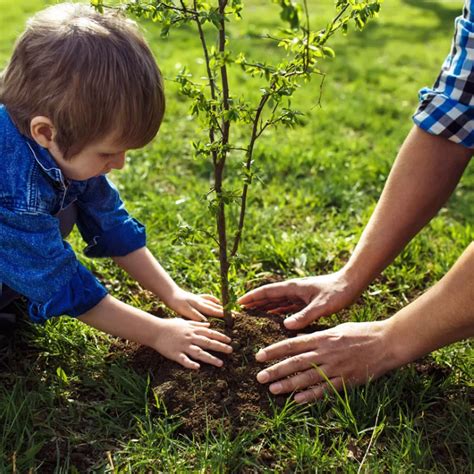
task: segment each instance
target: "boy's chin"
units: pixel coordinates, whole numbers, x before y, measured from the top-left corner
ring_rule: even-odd
[[[90,179],[93,178],[101,176],[104,173],[95,174],[76,172],[67,172],[62,174],[69,180],[78,181],[85,181]]]

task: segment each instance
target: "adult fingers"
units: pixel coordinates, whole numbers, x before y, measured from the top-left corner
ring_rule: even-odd
[[[208,338],[204,336],[195,336],[193,340],[194,344],[198,345],[199,347],[204,348],[209,350],[221,352],[229,354],[232,352],[232,347],[228,345],[218,341]]]
[[[331,313],[328,311],[327,304],[320,304],[318,300],[313,300],[309,305],[305,306],[302,310],[288,318],[284,321],[284,325],[289,329],[294,330],[300,329],[305,327],[322,316],[326,316]]]
[[[300,336],[283,340],[261,349],[256,355],[257,361],[261,362],[278,359],[282,359],[284,357],[291,356],[312,350],[316,349],[316,334],[307,334],[309,335]]]
[[[317,352],[311,351],[290,358],[268,367],[257,374],[257,380],[261,383],[265,383],[275,381],[294,374],[308,369],[317,365],[321,365],[320,357]]]
[[[200,347],[195,345],[189,346],[188,352],[193,358],[217,367],[221,367],[223,365],[223,361],[205,351]]]
[[[311,368],[286,379],[280,380],[270,385],[269,388],[270,392],[276,395],[286,393],[297,391],[314,385],[324,381],[325,378],[323,374],[325,369],[324,366]]]
[[[269,313],[274,314],[285,314],[293,312],[301,309],[301,304],[289,304],[285,306],[280,306],[270,310],[268,310]]]
[[[231,338],[227,336],[226,335],[214,330],[204,328],[197,331],[196,330],[196,334],[207,337],[208,338],[214,339],[224,343],[229,343],[231,342]]]
[[[250,303],[241,306],[247,309],[257,309],[263,311],[267,311],[279,306],[286,305],[290,303],[295,303],[295,304],[299,302],[303,304],[300,300],[295,299],[291,300],[285,296],[281,297],[270,300],[265,299],[260,300]]]
[[[330,378],[329,381],[331,383],[326,382],[318,385],[302,392],[295,394],[294,399],[297,404],[306,403],[322,398],[326,392],[339,391],[344,387],[343,380],[341,377]]]
[[[270,311],[276,308],[281,307],[292,305],[299,305],[299,309],[303,308],[306,305],[303,301],[295,298],[291,300],[285,297],[283,298],[277,299],[270,301],[263,302],[257,306],[244,306],[244,308],[249,309],[257,309],[261,311]]]
[[[188,369],[197,370],[201,367],[200,366],[197,362],[192,361],[186,354],[182,353],[176,358],[176,362]]]
[[[254,307],[259,305],[263,302],[270,300],[286,298],[296,295],[297,286],[288,281],[269,284],[250,291],[238,299],[238,303],[244,306]]]

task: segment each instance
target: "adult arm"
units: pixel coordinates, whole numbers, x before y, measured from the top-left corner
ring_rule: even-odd
[[[296,391],[295,399],[299,404],[319,398],[326,392],[331,390],[328,380],[336,391],[344,386],[355,386],[376,378],[390,370],[403,365],[452,342],[474,336],[474,243],[471,243],[449,272],[423,295],[390,318],[383,321],[356,323],[345,323],[330,329],[276,343],[258,352],[256,358],[261,362],[281,359],[286,356],[290,357],[260,372],[256,377],[260,383],[271,383],[270,390],[274,395]]]
[[[472,155],[472,150],[440,137],[429,134],[416,126],[414,126],[401,148],[393,166],[379,201],[355,249],[346,265],[338,272],[328,275],[291,280],[264,286],[246,294],[238,300],[244,307],[270,310],[278,313],[297,312],[293,316],[286,319],[284,324],[290,329],[302,328],[319,318],[336,312],[352,303],[384,268],[390,264],[411,239],[424,227],[446,202],[458,183]]]

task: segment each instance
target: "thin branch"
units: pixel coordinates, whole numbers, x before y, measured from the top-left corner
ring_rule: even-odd
[[[219,33],[219,52],[224,55],[225,52],[226,35],[224,14],[227,3],[227,0],[219,0],[219,14],[221,15]],[[220,66],[221,78],[222,92],[223,106],[225,111],[229,111],[229,101],[230,97],[229,88],[229,84],[226,64],[224,63]],[[223,131],[222,143],[226,146],[229,140],[230,124],[230,120],[223,119],[222,129]],[[225,153],[221,159],[225,160]]]
[[[197,10],[193,10],[189,9],[185,6],[182,4],[183,8],[179,8],[173,5],[168,4],[163,2],[159,2],[156,4],[142,4],[140,5],[145,7],[145,12],[147,7],[150,7],[156,10],[158,8],[157,7],[161,6],[169,10],[175,11],[181,13],[188,13],[192,15],[197,15]],[[115,10],[121,10],[122,8],[121,6],[117,6],[103,5],[104,8]]]
[[[321,105],[323,90],[323,86],[325,79],[326,75],[323,73],[321,74],[322,78],[320,84],[320,88],[318,100],[318,104],[317,104],[321,109],[322,107],[322,103]]]
[[[307,0],[304,0],[304,8],[306,19],[306,29],[305,34],[306,34],[305,55],[304,63],[305,67],[305,71],[307,71],[309,67],[309,61],[310,63],[309,54],[309,50],[310,30],[310,26],[309,13],[308,9]]]
[[[278,101],[273,108],[270,119],[268,119],[265,124],[266,125],[261,125],[260,129],[256,137],[256,140],[260,137],[268,126],[272,125],[277,122],[273,120],[273,118],[277,109],[279,104],[278,105]]]
[[[206,40],[202,26],[197,11],[194,15],[194,20],[197,26],[203,52],[205,59],[206,69],[209,81],[209,85],[211,94],[211,97],[215,102],[216,98],[216,86],[213,74],[210,65],[210,59]],[[212,119],[210,123],[209,134],[209,139],[211,144],[215,144],[215,131]],[[217,152],[214,150],[212,150],[212,158],[214,166],[216,166],[218,159]],[[193,0],[193,5],[195,10],[197,10],[197,0]]]
[[[258,125],[262,111],[270,96],[268,92],[262,96],[256,111],[255,117],[253,121],[252,133],[247,153],[246,170],[250,171],[252,164],[253,153],[255,142],[262,133],[258,133]],[[230,255],[231,258],[236,255],[242,235],[245,218],[247,198],[249,183],[247,179],[242,190],[240,213],[238,227],[234,239],[233,246]]]
[[[329,28],[329,30],[324,29],[322,30],[323,36],[326,36],[325,41],[339,29],[342,25],[342,23],[335,28],[332,28],[343,15],[349,7],[347,3],[344,7],[334,19],[333,19]]]
[[[200,39],[205,59],[207,73],[209,80],[212,100],[216,100],[216,85],[215,80],[210,67],[210,59],[207,44],[202,26],[197,12],[194,13],[194,19],[197,25]],[[196,11],[197,9],[197,2],[198,1],[194,0],[193,4]]]

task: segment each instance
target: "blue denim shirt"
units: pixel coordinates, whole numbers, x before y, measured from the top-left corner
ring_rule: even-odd
[[[92,257],[123,256],[146,245],[145,229],[139,222],[131,217],[125,209],[117,190],[104,175],[83,181],[67,180],[48,151],[20,133],[12,121],[5,107],[0,104],[0,285],[4,284],[28,298],[30,318],[35,322],[43,322],[53,316],[66,315],[76,317],[90,310],[108,293],[92,273],[78,261],[72,247],[61,237],[57,213],[74,202],[78,209],[77,227],[87,244],[85,255]]]

